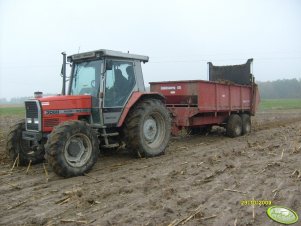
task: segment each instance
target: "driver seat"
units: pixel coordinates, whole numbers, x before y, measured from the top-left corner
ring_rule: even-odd
[[[120,91],[124,90],[124,89],[126,86],[128,82],[128,81],[123,75],[121,70],[119,69],[115,69],[115,86],[118,91]]]

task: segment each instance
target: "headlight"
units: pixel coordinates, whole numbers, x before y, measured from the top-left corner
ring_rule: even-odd
[[[27,121],[26,122],[30,124],[31,122],[32,124],[32,119],[31,118],[27,118]]]
[[[36,118],[34,118],[34,124],[38,124],[39,122],[40,121]]]

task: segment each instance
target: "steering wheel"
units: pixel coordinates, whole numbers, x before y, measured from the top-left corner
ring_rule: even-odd
[[[92,80],[90,84],[92,88],[95,88],[95,80]]]

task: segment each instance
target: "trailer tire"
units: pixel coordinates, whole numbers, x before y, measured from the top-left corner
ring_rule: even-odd
[[[160,100],[154,99],[146,99],[137,104],[129,113],[126,119],[125,123],[124,132],[126,140],[127,148],[130,152],[137,156],[142,157],[152,157],[164,154],[166,148],[168,144],[170,138],[171,128],[171,122],[169,112]]]
[[[247,114],[243,114],[241,115],[242,123],[242,135],[244,135],[250,133],[251,129],[251,120],[249,115]]]
[[[82,121],[67,121],[55,127],[49,136],[48,140],[45,146],[46,154],[46,158],[50,166],[52,166],[54,172],[59,175],[65,177],[70,177],[82,175],[87,172],[91,170],[97,160],[99,152],[99,144],[98,140],[97,135],[94,131],[86,122]]]
[[[9,132],[8,133],[7,138],[6,149],[11,160],[15,161],[18,155],[19,155],[19,164],[24,166],[25,165],[26,165],[31,161],[32,164],[41,163],[44,159],[44,150],[43,145],[35,146],[31,147],[30,141],[24,140],[22,140],[22,131],[25,131],[25,120],[21,120],[11,127]],[[33,147],[35,148],[33,151]]]
[[[241,135],[242,133],[242,121],[241,117],[237,114],[231,114],[229,118],[226,127],[226,131],[228,136],[233,138]]]

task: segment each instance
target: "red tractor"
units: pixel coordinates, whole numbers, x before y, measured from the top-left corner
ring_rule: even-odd
[[[63,79],[62,95],[47,97],[38,97],[25,102],[26,114],[25,119],[14,125],[8,135],[7,142],[7,150],[12,160],[18,157],[20,164],[37,163],[43,161],[45,157],[55,173],[64,177],[69,177],[81,175],[90,170],[96,162],[101,149],[118,147],[125,144],[127,149],[136,155],[148,157],[156,156],[163,153],[170,139],[171,124],[169,112],[165,106],[163,96],[158,93],[146,92],[142,75],[141,62],[148,62],[148,57],[144,56],[102,49],[100,50],[72,55],[67,58],[72,67],[67,94],[65,94],[66,70],[66,54],[62,53],[64,61],[62,69]]]

